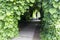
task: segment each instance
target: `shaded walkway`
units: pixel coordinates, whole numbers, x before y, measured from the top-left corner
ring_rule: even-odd
[[[27,23],[28,24],[27,26],[21,28],[20,33],[19,33],[19,37],[13,39],[12,40],[35,40],[35,38],[36,38],[36,40],[38,39],[39,40],[38,38],[40,37],[37,35],[36,34],[38,34],[37,28],[36,27],[38,27],[38,22],[36,23],[35,22]],[[33,36],[36,36],[36,37]],[[38,38],[37,38],[38,37]]]

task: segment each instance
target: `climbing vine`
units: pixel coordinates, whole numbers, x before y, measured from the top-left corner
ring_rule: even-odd
[[[17,28],[18,24],[18,20],[22,19],[20,17],[20,15],[24,15],[24,12],[28,11],[26,10],[29,9],[29,6],[33,6],[33,2],[34,4],[35,0],[0,0],[0,40],[10,40],[10,38],[12,38],[16,36],[19,32],[18,31],[18,26]]]
[[[41,33],[41,40],[60,40],[60,1],[58,0],[43,0],[42,5],[44,12],[44,18],[43,19],[45,22],[43,30]]]

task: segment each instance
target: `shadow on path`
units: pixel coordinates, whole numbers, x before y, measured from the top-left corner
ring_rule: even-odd
[[[26,23],[22,23],[19,25],[20,31],[19,36],[18,37],[13,39],[14,40],[38,40],[39,38],[39,29],[38,22],[30,22]]]

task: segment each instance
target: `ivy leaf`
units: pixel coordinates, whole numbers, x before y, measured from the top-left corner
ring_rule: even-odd
[[[59,5],[59,9],[60,11],[60,7]]]
[[[34,0],[29,0],[33,3],[36,1]]]
[[[12,15],[11,14],[11,12],[7,11],[6,14],[8,16]]]
[[[21,12],[20,11],[16,11],[16,14],[20,16],[21,14]]]
[[[60,0],[55,0],[57,2]]]
[[[59,5],[57,3],[53,3],[53,7],[58,8]]]
[[[29,3],[30,3],[30,0],[25,0]]]
[[[15,0],[10,0],[12,2]]]
[[[4,20],[5,16],[0,16],[0,20]]]
[[[14,6],[14,9],[17,10],[18,10],[18,7]]]
[[[57,10],[53,8],[50,8],[49,11],[52,15],[53,14],[57,12]]]

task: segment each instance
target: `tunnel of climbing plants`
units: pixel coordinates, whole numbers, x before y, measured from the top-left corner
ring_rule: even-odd
[[[36,22],[37,24],[38,22],[38,26],[36,28],[36,32],[38,29],[39,33],[38,36],[39,34],[39,40],[60,40],[60,0],[0,0],[0,40],[10,40],[14,38],[19,36],[19,32],[20,34],[23,27],[24,29],[26,25],[30,25],[28,24],[30,23],[34,25],[32,27],[37,25]],[[33,29],[31,27],[29,28]]]

